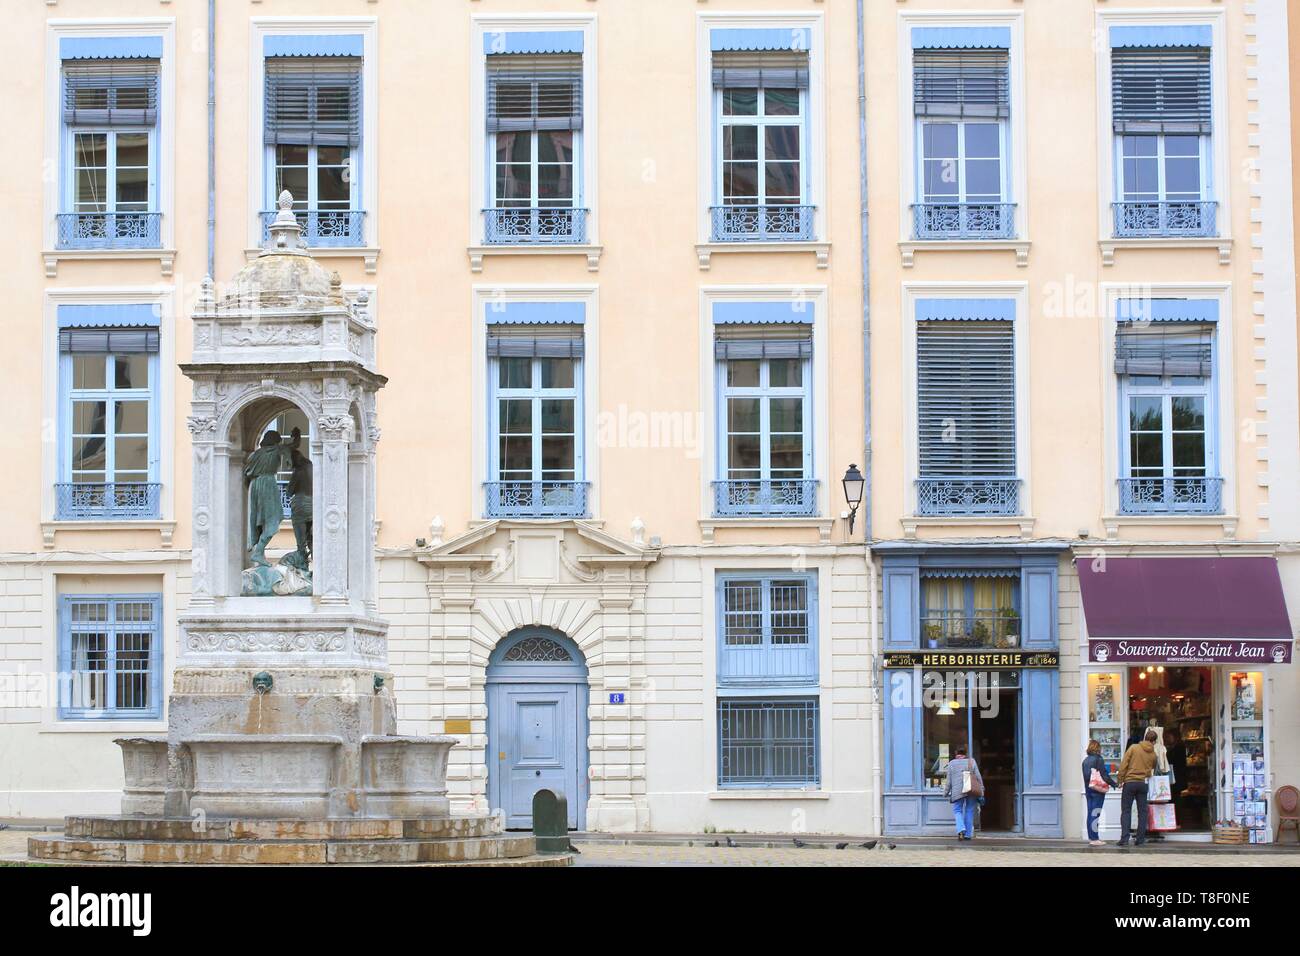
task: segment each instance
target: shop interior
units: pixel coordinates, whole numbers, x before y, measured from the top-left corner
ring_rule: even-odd
[[[1018,791],[1017,743],[1020,714],[1019,672],[984,672],[947,681],[947,691],[937,707],[927,707],[922,711],[928,785],[938,790],[944,786],[948,763],[959,747],[968,750],[980,768],[985,787],[985,803],[976,816],[976,828],[987,833],[1014,833],[1020,830]],[[933,680],[933,685],[943,686],[941,680]]]
[[[1140,741],[1149,727],[1159,728],[1172,775],[1171,787],[1178,832],[1208,832],[1217,818],[1212,775],[1216,761],[1213,734],[1213,670],[1207,667],[1149,665],[1129,668],[1129,744]]]

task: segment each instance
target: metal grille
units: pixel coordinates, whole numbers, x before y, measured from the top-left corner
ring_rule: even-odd
[[[56,483],[55,488],[55,515],[57,520],[76,520],[158,518],[160,513],[160,484],[147,482],[79,483]]]
[[[583,208],[563,207],[500,207],[484,209],[485,227],[484,240],[486,244],[564,244],[569,243],[580,244],[586,241],[587,210]]]
[[[587,515],[588,482],[574,481],[499,481],[484,483],[486,494],[486,516],[491,518],[508,517],[583,517]]]
[[[754,580],[729,580],[724,583],[724,614],[723,631],[725,644],[736,646],[757,646],[763,643],[762,582]]]
[[[738,204],[711,207],[713,242],[742,241],[802,241],[813,239],[814,205],[759,205]]]
[[[785,645],[792,644],[806,644],[809,640],[808,613],[808,583],[804,580],[772,581],[770,585],[771,617],[771,640],[773,644]]]
[[[556,641],[543,637],[529,637],[521,640],[509,649],[503,658],[504,662],[554,662],[571,663],[573,659],[567,650]]]
[[[56,214],[57,241],[60,248],[156,248],[161,245],[160,234],[160,212],[73,212]]]
[[[66,599],[66,688],[60,710],[83,716],[128,712],[136,716],[158,710],[155,688],[159,633],[157,605],[153,600],[99,598]]]
[[[301,228],[303,241],[310,247],[339,247],[362,245],[364,233],[363,229],[366,212],[361,210],[319,209],[295,209],[294,214]],[[269,242],[269,227],[275,220],[279,210],[265,210],[260,213],[262,221],[262,244]]]
[[[979,202],[931,202],[912,204],[915,239],[1004,239],[1015,238],[1015,203]]]
[[[1113,202],[1116,238],[1171,237],[1212,237],[1217,235],[1217,201],[1147,201]]]
[[[1124,514],[1160,514],[1183,513],[1218,514],[1223,511],[1222,496],[1223,479],[1219,477],[1186,476],[1163,478],[1119,478],[1120,512]]]
[[[812,515],[816,513],[816,495],[818,483],[817,479],[744,479],[740,480],[720,480],[713,482],[715,497],[715,515],[722,516],[762,515],[789,516]]]
[[[815,786],[819,784],[818,737],[819,701],[815,698],[787,699],[730,699],[718,701],[719,786]]]

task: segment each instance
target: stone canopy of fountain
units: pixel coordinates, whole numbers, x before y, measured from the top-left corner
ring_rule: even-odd
[[[387,623],[377,614],[375,548],[376,394],[387,381],[376,369],[375,335],[366,292],[346,296],[338,274],[326,271],[304,246],[289,194],[283,193],[267,246],[218,294],[206,278],[193,314],[193,361],[180,367],[192,383],[193,526],[191,599],[179,618],[181,647],[168,702],[166,735],[119,738],[126,778],[120,816],[68,818],[64,836],[31,838],[29,855],[49,861],[193,863],[438,863],[443,861],[567,864],[567,855],[537,857],[532,836],[503,834],[496,818],[450,816],[445,773],[454,737],[397,735],[393,677],[387,662]],[[288,418],[307,423],[293,446],[271,426]],[[281,503],[281,469],[292,470],[291,494]]]

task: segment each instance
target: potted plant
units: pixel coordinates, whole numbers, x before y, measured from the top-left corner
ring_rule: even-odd
[[[988,625],[983,620],[978,620],[974,622],[971,631],[971,645],[977,647],[984,647],[989,645],[990,637],[990,633]]]
[[[943,635],[943,631],[941,625],[937,623],[931,622],[925,624],[923,629],[927,647],[929,649],[938,649]]]
[[[1005,647],[1013,648],[1018,647],[1020,626],[1020,616],[1016,608],[1004,607],[999,611],[1004,627],[1003,642]]]

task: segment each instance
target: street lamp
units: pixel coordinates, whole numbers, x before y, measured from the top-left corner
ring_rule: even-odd
[[[865,486],[865,479],[855,463],[850,465],[842,481],[845,499],[850,508],[848,520],[849,524],[849,533],[852,535],[856,513],[863,497]]]

